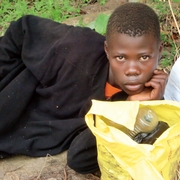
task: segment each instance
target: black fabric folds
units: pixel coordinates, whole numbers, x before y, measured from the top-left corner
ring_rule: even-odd
[[[85,113],[89,110],[91,103],[91,99],[95,98],[100,100],[104,100],[104,89],[108,72],[108,61],[104,52],[103,46],[104,42],[104,37],[88,28],[75,27],[51,21],[51,20],[29,15],[23,17],[16,21],[11,23],[4,36],[0,38],[0,154],[22,154],[32,156],[45,156],[47,153],[52,154],[57,154],[67,149],[74,138],[87,127],[84,120]]]

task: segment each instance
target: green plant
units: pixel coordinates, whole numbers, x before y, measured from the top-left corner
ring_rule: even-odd
[[[10,22],[19,18],[24,15],[30,14],[34,15],[38,15],[38,16],[52,19],[52,20],[60,22],[70,17],[72,17],[80,15],[80,7],[76,7],[72,5],[72,1],[70,0],[35,0],[31,1],[25,0],[10,0],[8,1],[2,1],[0,4],[0,28],[3,32],[6,29]]]
[[[108,1],[106,0],[100,0],[100,4],[103,5]]]
[[[163,55],[167,57],[163,59],[162,59],[159,64],[161,67],[162,68],[172,67],[173,63],[172,59],[169,57],[170,58],[166,58],[168,57],[168,53],[167,52],[163,52]]]
[[[36,15],[42,17],[49,18],[55,21],[60,22],[64,21],[66,19],[71,17],[80,16],[80,8],[90,2],[90,0],[73,0],[75,1],[69,0],[5,0],[0,0],[0,27],[1,33],[2,35],[9,25],[10,21],[16,20],[21,17],[28,14]],[[98,0],[98,1],[101,5],[105,4],[107,0]],[[100,29],[96,22],[96,29]],[[81,25],[83,25],[83,23],[81,20]]]
[[[86,27],[90,27],[90,28],[95,30],[97,32],[103,35],[105,35],[106,31],[106,28],[108,20],[110,15],[104,14],[100,14],[96,19],[96,20],[92,22],[87,25],[86,26]]]
[[[177,32],[177,28],[174,22],[173,15],[170,8],[168,1],[169,0],[163,1],[155,0],[155,3],[152,4],[152,6],[158,14],[160,23],[161,31],[161,39],[163,43],[164,49],[162,54],[162,58],[160,62],[160,66],[163,68],[167,68],[172,67],[172,66],[177,58],[178,57],[178,53],[177,51],[179,43],[177,43],[180,36]],[[173,6],[173,10],[175,15],[177,19],[180,17],[178,4],[174,3]],[[180,2],[180,0],[174,0],[170,2]]]
[[[102,5],[103,5],[108,1],[106,0],[98,0],[98,2]],[[94,2],[92,0],[81,0],[85,3]]]

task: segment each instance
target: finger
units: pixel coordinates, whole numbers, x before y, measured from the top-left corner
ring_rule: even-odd
[[[158,77],[162,78],[160,77],[167,78],[168,78],[169,74],[168,74],[163,71],[159,70],[155,70],[154,73],[153,77]]]
[[[156,69],[155,71],[154,69],[154,74],[168,74],[162,70]]]
[[[161,75],[163,74],[159,75],[154,75],[151,79],[151,80],[154,79],[164,79],[165,81],[168,80],[168,76],[166,75]]]
[[[161,88],[163,83],[159,81],[150,81],[146,83],[145,82],[145,87],[152,87],[154,89],[160,89]]]
[[[149,80],[151,81],[162,82],[160,83],[166,84],[168,80],[168,75],[166,74],[157,74],[159,75],[155,75]]]
[[[152,77],[162,77],[166,78],[170,75],[163,73],[155,74],[155,72]]]
[[[163,71],[161,71],[155,70],[153,76],[158,77],[158,76],[162,77],[166,77],[166,78],[170,75],[168,74]]]
[[[166,79],[162,78],[161,79],[157,78],[154,78],[152,79],[148,82],[145,84],[149,84],[150,82],[154,82],[159,83],[163,86],[164,85],[166,85],[167,81]]]
[[[151,79],[150,81],[157,81],[164,82],[166,84],[168,80],[168,75],[166,74],[162,74],[158,75],[154,75]]]
[[[163,84],[164,83],[152,81],[145,84],[146,87],[152,87],[152,90],[150,95],[151,97],[151,99],[162,99],[164,94],[164,90],[165,88]]]

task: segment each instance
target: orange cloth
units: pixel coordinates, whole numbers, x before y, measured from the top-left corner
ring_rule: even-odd
[[[105,92],[105,97],[108,98],[115,94],[116,93],[122,91],[122,90],[114,87],[107,82],[106,81]]]

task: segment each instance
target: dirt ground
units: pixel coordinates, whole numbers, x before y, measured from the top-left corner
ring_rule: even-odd
[[[0,180],[99,180],[99,178],[91,174],[84,175],[80,174],[77,173],[68,167],[66,163],[66,157],[67,153],[65,152],[55,156],[48,155],[45,157],[35,158],[23,156],[18,156],[9,158],[2,160],[0,160]],[[86,7],[82,8],[83,13],[84,13],[83,17],[83,21],[87,23],[92,21],[96,18],[98,14],[103,13],[109,13],[118,6],[123,3],[127,1],[123,0],[108,0],[106,4],[102,6],[97,2],[95,3],[90,4]],[[72,18],[67,20],[65,23],[74,25],[78,24],[79,20],[78,16],[77,18]]]
[[[66,152],[63,153],[55,156],[52,156],[48,155],[45,157],[35,158],[23,156],[18,156],[2,160],[1,159],[0,166],[0,179],[3,180],[99,180],[99,178],[91,174],[84,175],[80,174],[77,173],[68,167],[66,163]]]
[[[99,14],[109,14],[117,7],[122,4],[126,2],[128,2],[128,0],[107,0],[106,4],[102,5],[99,4],[101,3],[98,3],[99,0],[96,1],[98,2],[89,4],[81,9],[82,13],[82,16],[68,19],[64,21],[64,23],[72,25],[78,25],[79,21],[83,21],[84,25],[85,24],[91,23],[90,22],[95,20]],[[90,0],[93,2],[96,0]]]

